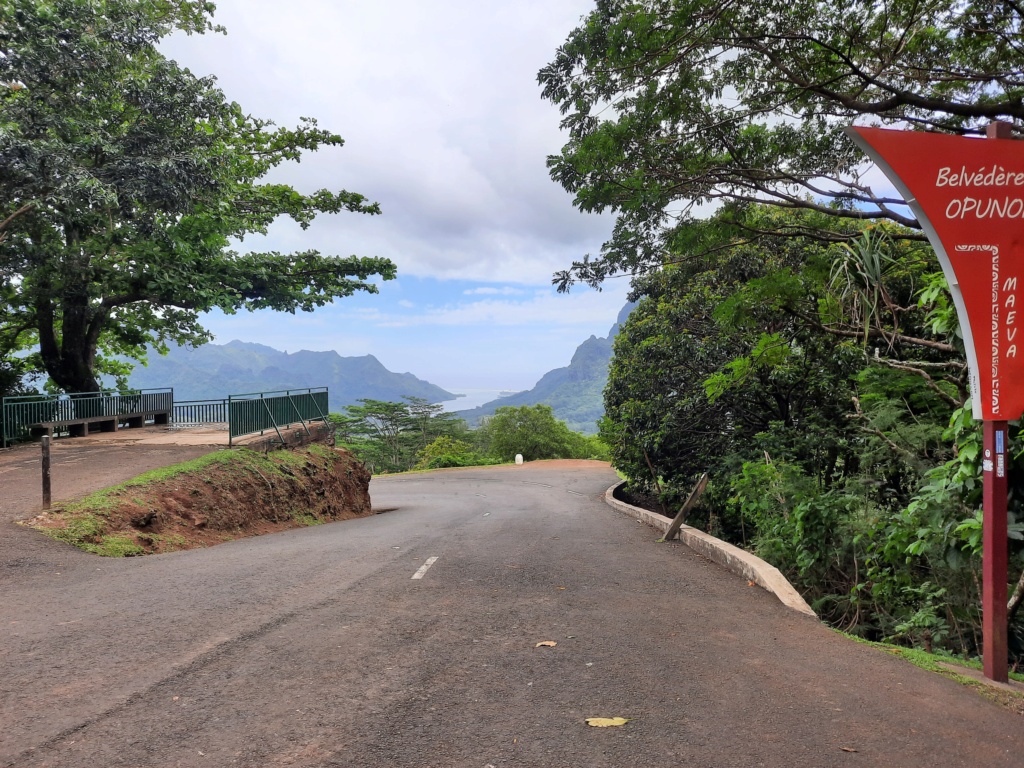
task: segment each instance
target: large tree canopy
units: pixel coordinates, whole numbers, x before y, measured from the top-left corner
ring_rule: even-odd
[[[975,136],[992,120],[1009,120],[1015,133],[1024,134],[1024,8],[1012,0],[938,2],[927,0],[763,0],[600,0],[538,76],[546,98],[561,107],[569,141],[549,162],[552,177],[574,195],[578,209],[617,213],[615,230],[598,258],[581,260],[554,278],[563,291],[579,280],[597,287],[611,274],[630,273],[638,305],[616,339],[601,432],[632,489],[657,492],[663,502],[680,501],[700,473],[712,475],[698,525],[751,547],[793,579],[825,619],[868,636],[977,652],[980,533],[981,442],[969,416],[966,368],[955,311],[936,261],[904,201],[872,183],[868,162],[842,129],[857,123]],[[1011,469],[1011,538],[1021,534],[1020,467]],[[1010,624],[1016,655],[1024,645],[1024,623]],[[1018,425],[1010,432],[1010,455],[1022,457]],[[1024,577],[1011,603],[1024,601]]]
[[[173,29],[196,33],[212,30],[213,4],[196,0],[0,0],[0,358],[18,349],[39,349],[29,359],[67,392],[95,390],[104,352],[143,358],[147,343],[200,343],[210,338],[200,323],[201,312],[216,308],[229,312],[245,309],[310,310],[359,290],[376,291],[371,276],[394,277],[394,266],[388,259],[325,256],[313,250],[297,253],[236,253],[229,245],[251,233],[264,233],[276,218],[287,215],[305,229],[317,214],[345,211],[376,214],[379,208],[357,193],[322,190],[305,195],[287,185],[262,181],[273,167],[321,147],[342,146],[342,139],[306,118],[296,129],[276,128],[227,100],[211,78],[198,77],[161,55],[155,44]]]
[[[766,239],[682,260],[637,280],[644,296],[617,336],[605,394],[606,416],[601,433],[632,489],[653,492],[674,512],[703,472],[712,480],[690,522],[751,548],[785,573],[825,620],[862,635],[976,652],[973,629],[978,625],[978,598],[973,572],[980,526],[973,512],[980,501],[980,443],[961,407],[966,396],[965,366],[950,324],[950,306],[927,248],[894,225],[878,225],[851,246],[798,237]],[[821,214],[753,206],[763,227],[812,223]],[[1011,469],[1011,524],[1016,538],[1021,514],[1019,462]],[[1020,457],[1018,427],[1011,432],[1011,454]],[[1019,546],[1012,544],[1014,567],[1022,567]]]
[[[755,201],[822,212],[834,218],[888,220],[914,229],[918,226],[899,200],[877,192],[861,177],[865,158],[840,129],[854,122],[897,125],[962,134],[976,134],[992,119],[1024,119],[1024,43],[1021,34],[1021,6],[1012,0],[969,0],[960,4],[930,0],[836,0],[765,0],[757,3],[723,0],[597,0],[597,7],[571,35],[539,77],[545,97],[560,106],[570,138],[560,155],[549,158],[552,177],[576,195],[576,206],[585,211],[614,211],[619,214],[614,235],[599,259],[581,261],[555,278],[563,290],[579,279],[595,285],[611,273],[644,271],[662,263],[681,227],[691,221],[695,204],[730,202],[740,224],[744,206]],[[827,228],[794,233],[835,240],[847,237]]]

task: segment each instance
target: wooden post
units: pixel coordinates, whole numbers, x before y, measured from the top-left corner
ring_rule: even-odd
[[[43,435],[41,438],[41,446],[42,486],[42,503],[43,509],[50,509],[51,505],[51,472],[50,449],[50,435]]]
[[[699,499],[705,489],[708,482],[708,474],[704,473],[688,497],[682,508],[673,520],[671,525],[664,535],[664,540],[668,541],[678,536],[679,531],[685,520],[686,516]]]
[[[982,588],[983,650],[983,668],[986,677],[997,682],[1008,682],[1008,627],[1007,622],[1008,560],[1007,462],[1008,434],[1006,421],[983,421],[983,584]]]

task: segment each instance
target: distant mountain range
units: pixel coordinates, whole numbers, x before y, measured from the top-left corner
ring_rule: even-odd
[[[532,389],[500,398],[473,409],[456,412],[472,426],[478,425],[482,417],[493,415],[497,407],[545,404],[552,406],[555,417],[566,422],[570,429],[587,434],[596,434],[597,422],[604,414],[603,391],[607,382],[614,338],[636,304],[627,304],[620,312],[607,337],[599,338],[593,335],[578,347],[567,367],[555,369],[545,374]]]
[[[418,397],[434,403],[452,400],[459,396],[408,373],[395,373],[388,370],[373,356],[343,357],[334,352],[282,352],[262,344],[233,341],[225,345],[209,344],[196,348],[172,347],[167,357],[151,351],[148,367],[136,367],[129,379],[130,386],[136,388],[174,387],[175,401],[222,399],[231,394],[325,386],[329,387],[329,407],[335,413],[361,399],[401,401],[404,396]],[[571,429],[588,434],[596,433],[598,420],[604,415],[603,391],[607,381],[614,337],[634,305],[624,306],[606,338],[592,336],[577,348],[569,365],[547,372],[532,389],[504,396],[476,408],[456,412],[472,426],[478,425],[482,417],[493,415],[497,407],[542,404],[550,405],[556,417],[566,422]]]
[[[420,397],[430,402],[453,400],[456,395],[409,373],[395,373],[388,370],[373,356],[343,357],[332,351],[324,352],[302,351],[289,354],[261,344],[233,341],[224,345],[209,344],[196,348],[172,347],[167,357],[151,351],[148,366],[135,368],[128,382],[134,388],[174,387],[175,401],[221,399],[231,394],[325,386],[329,387],[329,406],[332,411],[340,411],[344,406],[356,404],[361,398],[400,402],[404,396]]]

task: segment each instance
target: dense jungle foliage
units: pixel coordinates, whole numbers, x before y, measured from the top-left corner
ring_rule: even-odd
[[[808,238],[767,238],[745,243],[738,230],[734,247],[679,261],[636,282],[643,297],[616,339],[601,436],[612,448],[613,462],[630,477],[631,489],[677,509],[702,472],[712,478],[702,506],[688,521],[752,550],[781,569],[796,584],[823,618],[846,630],[871,638],[906,642],[974,655],[980,650],[980,429],[969,417],[966,371],[956,320],[944,282],[929,248],[890,225],[865,229],[846,244],[827,244]],[[1016,459],[1011,475],[1011,567],[1024,568],[1020,538],[1020,455],[1023,447],[1016,425],[1011,431]],[[753,207],[744,216],[774,219],[766,227],[794,214]],[[1014,619],[1010,632],[1015,654],[1021,654],[1024,625]],[[722,234],[728,227],[723,216],[707,224]]]
[[[980,653],[981,427],[972,421],[960,329],[939,264],[917,220],[843,131],[853,124],[979,136],[991,121],[1007,121],[1011,137],[1024,136],[1024,18],[1019,4],[999,0],[955,3],[770,0],[754,4],[725,0],[598,0],[538,75],[544,97],[560,108],[568,141],[548,162],[551,175],[584,211],[614,213],[616,228],[598,256],[584,258],[553,277],[562,291],[579,282],[598,287],[610,276],[630,275],[638,304],[616,341],[601,433],[633,490],[675,505],[703,471],[713,478],[695,523],[752,549],[785,572],[827,621],[857,634],[973,655]],[[1010,482],[1011,579],[1021,572],[1021,437],[1012,423]],[[1011,599],[1010,656],[1024,656],[1024,623],[1017,616],[1024,578]]]

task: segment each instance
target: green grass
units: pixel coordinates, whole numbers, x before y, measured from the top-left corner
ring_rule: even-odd
[[[66,519],[65,528],[39,528],[42,533],[56,540],[70,544],[87,552],[106,557],[128,557],[144,554],[145,550],[130,536],[118,534],[103,535],[107,522],[99,515],[82,512]]]
[[[141,487],[165,481],[186,473],[198,471],[211,466],[226,465],[239,460],[246,464],[252,460],[243,455],[262,456],[254,452],[241,449],[237,451],[218,451],[181,463],[148,471],[122,483],[91,493],[76,501],[60,506],[64,514],[74,514],[80,512],[103,514],[124,500],[125,494],[129,489]]]
[[[901,657],[922,668],[956,678],[962,678],[974,682],[972,678],[958,675],[953,671],[939,665],[943,663],[978,670],[983,670],[983,662],[979,659],[970,659],[939,653],[929,653],[921,649],[909,648],[879,643],[875,645],[883,648],[888,652]],[[1020,682],[1024,682],[1024,674],[1010,671],[1009,675],[1010,679]]]
[[[976,658],[968,659],[943,653],[930,653],[920,649],[904,647],[882,642],[871,641],[834,629],[839,634],[858,643],[870,646],[902,659],[923,669],[943,676],[960,684],[971,688],[984,696],[1019,712],[1024,710],[1024,693],[997,689],[968,675],[959,673],[941,664],[947,664],[977,670],[983,670],[982,660]],[[1008,676],[1011,680],[1024,683],[1024,674],[1011,671]]]
[[[108,557],[126,557],[142,554],[146,551],[131,536],[120,533],[105,534],[108,519],[112,510],[126,500],[142,503],[136,490],[167,482],[186,474],[208,481],[203,475],[214,468],[236,473],[252,473],[267,478],[271,476],[283,477],[292,474],[291,468],[306,466],[311,456],[328,460],[336,455],[330,447],[313,445],[306,448],[309,452],[277,451],[269,454],[243,449],[217,451],[185,462],[145,472],[127,481],[92,493],[76,501],[61,505],[56,511],[65,523],[63,528],[40,528],[41,533],[91,553]],[[165,542],[175,548],[184,546],[186,540],[182,536],[149,534],[150,541]],[[321,520],[304,512],[296,512],[291,515],[299,523],[307,526],[321,524]]]
[[[93,514],[86,512],[81,512],[65,518],[65,528],[45,528],[41,529],[43,533],[57,540],[76,545],[86,539],[101,535],[107,523],[102,519],[102,514]]]
[[[198,473],[211,467],[226,466],[242,471],[258,472],[265,475],[269,472],[280,475],[288,474],[281,471],[281,466],[303,466],[309,460],[302,452],[278,451],[267,455],[246,449],[218,451],[181,463],[148,471],[122,483],[92,493],[76,501],[60,506],[64,514],[88,513],[101,515],[123,501],[129,489],[147,486],[166,481],[187,473]],[[331,449],[318,446],[309,446],[310,453],[326,458],[332,454]]]
[[[313,515],[299,512],[292,512],[291,517],[298,523],[307,527],[319,525],[323,523],[323,521]]]
[[[105,557],[130,557],[145,554],[146,550],[135,542],[132,537],[120,535],[109,535],[101,537],[99,544],[90,544],[84,543],[77,545],[85,551]]]
[[[145,533],[139,535],[139,538],[149,543],[156,544],[166,544],[169,549],[179,549],[184,548],[187,544],[185,537],[179,534],[153,534]]]

